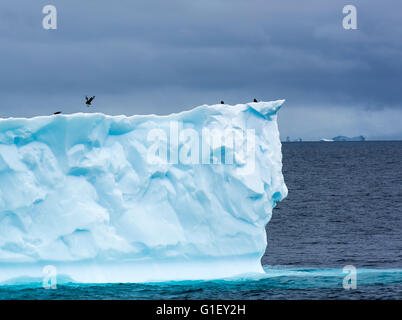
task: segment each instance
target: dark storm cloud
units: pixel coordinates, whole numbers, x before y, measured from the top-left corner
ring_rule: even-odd
[[[400,111],[402,94],[399,83],[402,77],[402,27],[399,14],[402,4],[397,1],[348,1],[358,8],[358,30],[343,30],[342,25],[344,1],[324,1],[262,1],[218,0],[188,1],[181,0],[163,1],[98,1],[57,0],[41,1],[3,0],[0,4],[0,116],[27,116],[49,112],[61,105],[67,113],[82,110],[81,100],[85,94],[97,94],[97,110],[113,114],[124,112],[129,114],[154,112],[164,114],[204,103],[214,103],[222,99],[230,103],[249,101],[255,96],[261,99],[287,98],[289,109],[320,108],[321,119],[325,122],[332,116],[332,110],[345,107],[369,112],[390,108]],[[42,7],[47,4],[54,4],[58,10],[58,30],[47,31],[42,28]]]

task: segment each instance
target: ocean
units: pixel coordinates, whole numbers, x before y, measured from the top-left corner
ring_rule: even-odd
[[[402,299],[402,141],[390,142],[303,142],[283,143],[283,172],[290,195],[274,209],[272,220],[267,226],[268,247],[261,261],[267,274],[212,281],[189,281],[137,284],[109,284],[99,285],[66,283],[58,285],[56,290],[42,288],[41,283],[26,285],[0,285],[0,299]],[[348,290],[343,287],[345,275],[342,269],[346,266],[354,266],[357,272],[356,287]]]

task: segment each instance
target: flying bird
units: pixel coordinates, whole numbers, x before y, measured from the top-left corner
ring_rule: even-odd
[[[60,111],[56,111],[58,112],[54,112],[54,116],[55,115],[63,113]]]
[[[85,103],[88,107],[91,106],[91,102],[94,100],[95,96],[93,96],[90,98],[88,98],[88,96],[85,97],[86,101]]]

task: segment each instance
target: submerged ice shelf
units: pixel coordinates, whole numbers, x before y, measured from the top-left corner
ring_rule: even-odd
[[[78,282],[141,282],[145,281],[218,278],[247,273],[263,272],[260,261],[266,247],[265,225],[269,222],[274,205],[288,194],[282,173],[282,156],[276,114],[284,100],[274,101],[234,105],[203,105],[192,110],[166,116],[110,116],[98,113],[46,116],[27,119],[19,118],[0,119],[0,282],[20,277],[39,277],[45,265],[55,265],[58,274],[67,276]]]

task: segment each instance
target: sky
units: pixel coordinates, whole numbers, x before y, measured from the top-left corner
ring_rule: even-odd
[[[402,139],[402,44],[401,1],[339,0],[201,0],[109,0],[0,0],[0,117],[28,117],[61,111],[68,113],[87,111],[111,114],[165,114],[187,110],[202,104],[215,104],[223,100],[228,104],[246,103],[256,98],[263,101],[287,99],[278,117],[281,138],[288,136],[292,139],[314,140],[342,135],[350,136],[365,135],[368,139],[381,140]],[[42,25],[44,5],[53,4],[57,10],[57,30],[45,30]],[[342,10],[347,3],[357,8],[357,30],[344,30],[342,22],[345,15]],[[94,106],[90,111],[84,103],[85,95],[96,95]]]

